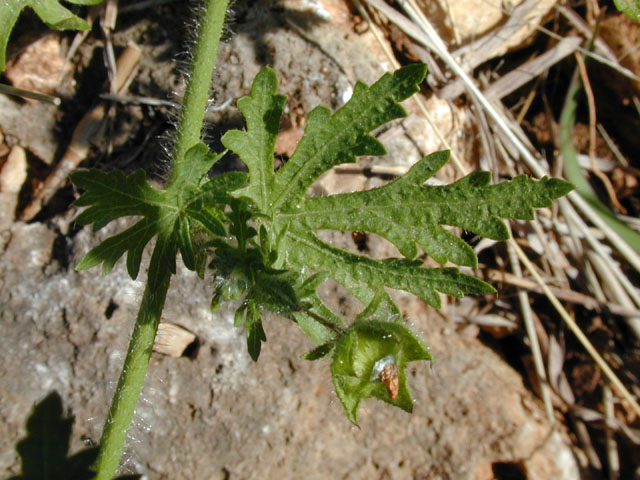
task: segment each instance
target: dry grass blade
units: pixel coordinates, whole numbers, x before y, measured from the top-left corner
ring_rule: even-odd
[[[563,214],[570,224],[575,224],[591,248],[606,260],[607,266],[623,286],[636,305],[640,307],[640,295],[616,262],[612,258],[609,252],[597,238],[592,233],[586,224],[573,208],[569,208],[571,207],[565,199],[560,199],[559,204],[563,210]],[[585,211],[590,208],[580,195],[572,191],[569,196],[573,203]],[[603,230],[609,228],[600,218],[597,214],[592,222],[601,232],[607,234]],[[623,240],[621,247],[627,250],[631,250],[629,246]],[[631,251],[634,255],[636,253]],[[635,267],[637,265],[631,264]]]
[[[593,252],[587,252],[589,260],[599,275],[602,279],[602,283],[607,286],[607,289],[618,304],[626,308],[633,308],[634,304],[624,290],[616,278],[607,267],[607,264],[602,257]],[[625,320],[637,339],[640,339],[640,316],[636,315],[632,316],[628,316]]]
[[[632,442],[636,446],[640,445],[640,435],[637,429],[632,429],[626,425],[623,421],[619,420],[614,416],[607,418],[606,414],[603,414],[597,411],[576,405],[573,408],[573,413],[587,423],[601,423],[608,422],[608,426],[612,431],[619,432]]]
[[[526,255],[516,243],[512,242],[520,259],[538,283],[547,297],[558,312],[565,323],[578,339],[583,346],[591,356],[620,395],[627,400],[637,415],[640,415],[640,405],[638,402],[620,380],[604,359],[595,348],[559,301],[557,297],[553,294],[548,286],[540,276]]]
[[[554,287],[549,287],[553,294],[563,301],[575,304],[580,305],[587,309],[599,311],[607,311],[612,314],[624,317],[636,317],[640,314],[640,310],[633,307],[633,305],[622,305],[617,303],[605,302],[600,301],[592,297],[573,290]],[[538,293],[543,293],[541,287],[533,280],[498,270],[489,270],[487,273],[487,280],[494,282],[500,282],[515,286],[528,291]]]
[[[589,463],[592,468],[597,471],[602,471],[602,464],[591,440],[591,436],[584,422],[577,418],[574,418],[574,430],[582,447],[582,449],[586,455]]]
[[[59,106],[61,102],[60,98],[50,95],[45,94],[38,92],[23,89],[4,84],[0,84],[0,93],[25,98],[29,98],[35,100],[53,104],[54,105]]]
[[[613,434],[611,426],[614,416],[613,397],[611,389],[607,383],[603,383],[603,409],[605,413],[605,422],[604,426],[605,434],[606,449],[609,479],[612,480],[619,478],[620,468],[620,460],[618,454],[617,444]]]
[[[548,70],[554,65],[562,60],[576,51],[582,40],[576,36],[571,36],[565,38],[555,46],[538,57],[514,69],[491,84],[488,88],[484,90],[484,94],[491,99],[501,99]],[[442,90],[445,96],[448,87]]]
[[[105,54],[110,82],[110,93],[117,93],[118,87],[116,80],[118,77],[117,71],[118,67],[115,56],[113,45],[111,32],[114,30],[117,16],[118,8],[117,0],[107,0],[104,5],[104,12],[100,20],[100,24],[105,42]]]
[[[552,425],[555,421],[547,377],[545,369],[537,333],[533,323],[531,307],[527,291],[519,289],[518,294],[519,302],[526,331],[531,343],[531,349],[534,362],[534,365],[548,420]],[[508,243],[508,249],[509,257],[513,271],[516,276],[522,276],[520,265],[512,243]]]
[[[598,123],[597,126],[598,131],[605,142],[619,163],[624,166],[628,166],[628,162],[608,133],[602,125],[602,124]]]

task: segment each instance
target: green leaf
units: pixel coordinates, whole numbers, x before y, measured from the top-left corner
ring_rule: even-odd
[[[252,200],[262,212],[267,210],[271,190],[273,189],[274,171],[274,159],[273,152],[278,131],[280,118],[286,101],[286,95],[275,95],[277,87],[277,80],[275,72],[270,68],[266,67],[260,71],[254,80],[252,88],[252,96],[243,98],[238,101],[238,107],[247,120],[247,132],[235,130],[229,131],[223,136],[222,141],[225,146],[237,153],[249,169],[250,182],[249,186],[239,190],[235,196],[243,196]]]
[[[306,360],[313,361],[317,360],[324,357],[330,353],[333,349],[336,343],[332,342],[329,342],[321,345],[317,347],[311,351],[303,355],[302,358]]]
[[[410,361],[433,361],[429,348],[402,324],[395,322],[368,321],[355,323],[336,343],[331,369],[335,389],[350,421],[357,425],[358,408],[362,399],[369,397],[374,397],[401,408],[408,412],[412,411],[413,403],[407,383],[405,368]]]
[[[522,177],[491,186],[489,172],[476,172],[450,185],[435,188],[424,183],[448,161],[449,152],[438,152],[422,159],[403,177],[387,185],[369,191],[319,197],[306,197],[307,190],[320,175],[338,164],[355,161],[358,155],[381,155],[385,148],[369,133],[381,125],[407,114],[398,103],[417,91],[427,71],[423,65],[412,65],[386,75],[370,87],[358,82],[351,99],[333,114],[325,107],[317,107],[309,115],[304,135],[291,158],[275,172],[273,148],[285,98],[276,94],[277,84],[274,72],[266,67],[257,76],[249,96],[237,102],[247,122],[247,131],[229,131],[221,141],[244,161],[249,170],[249,185],[231,193],[240,203],[233,205],[231,233],[237,237],[237,246],[220,245],[212,265],[223,279],[214,299],[242,290],[246,294],[241,308],[248,313],[237,322],[246,324],[250,355],[257,359],[263,337],[260,312],[272,310],[294,319],[318,347],[303,357],[313,361],[333,352],[332,374],[336,391],[351,421],[357,423],[357,409],[362,398],[374,396],[410,412],[412,404],[405,373],[407,362],[432,359],[428,350],[401,322],[401,314],[386,289],[398,289],[413,293],[435,307],[440,307],[440,293],[461,297],[469,293],[494,293],[494,288],[475,277],[460,273],[457,268],[422,268],[422,260],[416,260],[419,247],[442,264],[449,262],[475,267],[478,260],[472,248],[444,227],[459,227],[496,240],[508,239],[508,229],[500,218],[533,219],[535,208],[551,206],[552,200],[567,193],[573,187],[565,181],[547,178],[537,181]],[[315,232],[323,230],[366,231],[381,235],[396,245],[404,257],[377,260],[351,253],[322,241]],[[348,330],[316,293],[317,286],[330,276],[367,306]],[[252,234],[248,234],[250,218],[258,225]]]
[[[614,3],[617,9],[622,12],[630,18],[636,21],[640,21],[640,0],[614,0]]]
[[[299,229],[290,227],[288,238],[288,261],[295,266],[300,265],[312,270],[331,272],[332,277],[343,285],[365,304],[371,302],[377,290],[382,286],[408,291],[418,296],[434,307],[439,308],[441,304],[437,291],[459,297],[469,293],[487,294],[496,292],[491,286],[472,276],[459,273],[456,268],[435,268],[431,269],[421,268],[414,262],[400,259],[376,260],[353,254],[325,243],[312,233]],[[385,302],[386,294],[381,302]]]
[[[262,325],[261,314],[258,306],[255,302],[251,302],[248,307],[245,321],[245,325],[247,337],[247,343],[249,355],[254,361],[258,360],[260,354],[262,342],[266,342],[266,336]]]
[[[244,184],[247,175],[239,172],[231,172],[208,180],[205,175],[222,154],[211,154],[205,144],[198,144],[188,151],[183,161],[174,167],[174,176],[165,190],[156,189],[148,184],[144,171],[139,170],[127,176],[121,171],[105,172],[94,170],[74,172],[71,176],[73,182],[85,191],[75,204],[88,207],[75,220],[82,225],[93,224],[96,231],[115,219],[126,216],[142,216],[141,220],[123,232],[107,239],[88,253],[75,268],[79,271],[103,263],[103,272],[108,273],[123,254],[127,253],[127,268],[132,279],[137,277],[144,248],[153,237],[157,238],[150,265],[148,278],[152,289],[157,278],[162,278],[163,269],[175,273],[175,256],[179,249],[186,267],[198,271],[202,270],[203,260],[201,254],[196,251],[194,240],[202,230],[215,235],[225,235],[224,212],[214,204],[223,204],[232,201],[227,192]]]
[[[32,8],[42,21],[52,28],[59,30],[73,29],[74,30],[86,30],[91,27],[82,19],[75,15],[61,4],[59,0],[7,0],[0,3],[0,72],[4,71],[6,59],[6,52],[11,32],[22,10],[27,7]],[[96,5],[103,0],[68,0],[68,3],[83,5]]]
[[[369,191],[310,198],[305,196],[309,187],[320,175],[338,164],[355,161],[357,155],[378,155],[384,153],[384,147],[368,132],[406,113],[398,103],[417,91],[427,71],[423,65],[412,65],[385,75],[371,87],[359,82],[350,101],[332,115],[326,107],[316,107],[309,116],[304,135],[291,159],[277,172],[273,170],[273,147],[278,122],[275,113],[280,112],[285,99],[276,95],[276,81],[274,72],[266,68],[256,77],[250,97],[240,99],[239,105],[247,121],[247,132],[231,131],[223,137],[224,145],[239,155],[249,168],[250,182],[248,187],[233,192],[234,196],[246,198],[253,206],[260,223],[267,225],[269,231],[283,232],[277,247],[282,268],[302,273],[311,271],[328,274],[368,306],[378,292],[376,308],[369,317],[380,320],[399,319],[399,310],[383,287],[405,290],[420,297],[435,307],[440,307],[439,292],[459,297],[469,293],[493,293],[494,289],[477,278],[463,274],[452,268],[426,269],[412,260],[418,253],[418,246],[442,264],[450,261],[460,265],[477,266],[477,258],[471,247],[442,226],[446,225],[460,227],[494,239],[505,240],[509,234],[501,218],[533,219],[533,207],[550,206],[553,199],[566,194],[572,187],[564,181],[544,179],[537,181],[522,177],[490,187],[488,171],[474,173],[451,185],[440,187],[427,186],[423,183],[447,162],[448,152],[438,152],[426,157],[409,171],[407,175],[383,187]],[[406,259],[375,260],[346,252],[320,240],[315,232],[323,229],[350,231],[366,231],[382,235],[397,246]],[[319,345],[328,341],[335,333],[310,317],[296,316],[299,326]],[[323,303],[317,298],[314,306],[319,309]]]
[[[457,226],[488,238],[503,240],[508,239],[508,231],[500,218],[530,220],[534,218],[533,207],[549,207],[553,199],[568,193],[572,188],[569,183],[556,179],[545,179],[536,181],[524,176],[495,185],[489,185],[490,172],[475,172],[450,185],[442,186],[423,185],[449,159],[449,152],[443,151],[429,155],[413,166],[406,175],[385,186],[367,191],[304,199],[299,202],[300,208],[284,210],[280,215],[283,220],[300,224],[309,230],[331,229],[336,230],[367,231],[381,235],[396,245],[402,254],[409,258],[415,258],[418,252],[417,243],[429,255],[442,265],[450,261],[458,265],[477,266],[477,257],[469,245],[440,225]]]

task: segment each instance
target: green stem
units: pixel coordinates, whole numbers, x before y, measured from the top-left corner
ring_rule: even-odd
[[[164,270],[164,277],[158,284],[158,288],[152,291],[147,284],[131,339],[121,375],[116,389],[100,442],[101,447],[100,452],[96,465],[96,480],[111,480],[115,474],[119,464],[127,434],[133,415],[145,378],[159,322],[164,305],[170,281],[171,274],[168,270]]]
[[[150,289],[148,280],[130,343],[128,352],[102,435],[100,452],[96,465],[96,480],[111,480],[115,475],[119,464],[127,434],[144,381],[157,330],[170,282],[171,273],[166,269],[162,269],[162,277],[155,284],[158,288]],[[205,0],[200,15],[200,20],[190,72],[179,119],[177,135],[173,155],[173,162],[183,160],[187,150],[199,142],[208,101],[209,89],[219,43],[229,0]]]
[[[177,136],[173,154],[173,161],[181,161],[188,150],[200,141],[202,126],[208,103],[209,89],[226,12],[229,0],[205,0],[201,16],[201,20],[194,49],[188,83],[186,87],[182,108],[178,122]]]

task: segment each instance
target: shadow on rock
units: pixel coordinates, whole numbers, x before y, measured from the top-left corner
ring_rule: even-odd
[[[54,391],[47,395],[42,401],[35,405],[26,425],[28,435],[17,443],[16,449],[21,458],[22,471],[20,475],[12,477],[7,480],[90,480],[95,476],[92,466],[98,455],[99,447],[90,447],[68,457],[68,452],[72,428],[74,420],[73,416],[65,416],[60,395]],[[129,480],[140,479],[139,475],[120,476],[117,480]]]

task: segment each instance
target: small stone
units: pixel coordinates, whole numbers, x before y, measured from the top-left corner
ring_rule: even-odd
[[[27,177],[27,162],[25,150],[19,146],[13,146],[10,151],[6,161],[0,171],[0,191],[7,193],[18,193],[21,189]]]
[[[0,231],[6,231],[14,222],[19,193],[27,176],[27,164],[25,150],[18,146],[13,146],[0,172]]]

